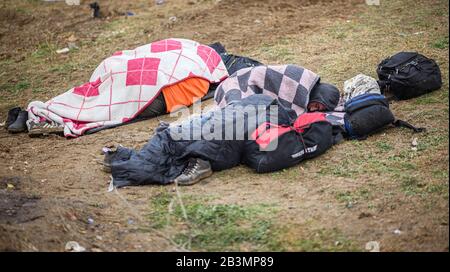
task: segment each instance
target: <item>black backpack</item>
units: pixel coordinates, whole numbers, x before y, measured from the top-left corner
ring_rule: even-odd
[[[395,98],[401,100],[408,99],[419,96],[432,91],[440,89],[442,85],[442,80],[440,68],[435,61],[424,56],[416,52],[400,52],[384,60],[378,65],[377,72],[379,79],[378,83],[382,92],[392,92]]]
[[[389,103],[385,96],[378,94],[369,93],[361,95],[355,97],[346,102],[344,106],[345,110],[344,123],[346,138],[362,140],[367,138],[367,136],[381,130],[382,129],[391,124],[397,127],[403,127],[411,129],[415,132],[421,132],[425,130],[424,128],[417,128],[406,122],[395,118],[389,107]]]

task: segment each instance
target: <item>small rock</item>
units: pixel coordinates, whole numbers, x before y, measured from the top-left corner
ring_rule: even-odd
[[[161,5],[165,3],[165,1],[163,0],[155,0],[155,4],[157,5]]]
[[[87,221],[87,223],[91,225],[92,224],[94,224],[94,219],[90,218],[88,218]]]
[[[337,246],[341,245],[341,242],[339,241],[335,241],[334,245],[335,243],[335,246]]]
[[[175,16],[171,16],[170,18],[169,16],[169,21],[172,22],[176,22],[177,21],[177,17]]]
[[[253,23],[260,24],[261,22],[261,20],[257,19],[253,21],[255,22]]]
[[[96,237],[97,240],[102,240],[102,237],[98,235]]]
[[[134,224],[134,220],[130,219],[126,222],[129,222],[127,223],[131,225]]]
[[[61,49],[57,50],[56,51],[57,54],[65,54],[69,52],[70,50],[70,49],[66,47],[66,48]]]
[[[399,235],[403,232],[401,230],[397,229],[395,229],[393,233],[397,235]]]

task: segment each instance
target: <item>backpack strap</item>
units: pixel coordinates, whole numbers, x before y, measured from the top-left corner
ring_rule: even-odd
[[[402,120],[396,119],[392,124],[396,127],[404,127],[413,130],[415,133],[424,132],[426,131],[426,128],[419,128],[412,125],[407,122]]]
[[[296,131],[301,136],[301,140],[304,144],[303,136],[301,134],[314,123],[319,122],[328,122],[325,116],[325,113],[319,112],[315,112],[313,113],[306,113],[299,116],[291,126],[273,124],[269,122],[265,122],[258,126],[258,127],[251,135],[251,139],[255,140],[257,144],[263,148],[267,148],[272,141],[278,138],[284,134],[292,131]]]

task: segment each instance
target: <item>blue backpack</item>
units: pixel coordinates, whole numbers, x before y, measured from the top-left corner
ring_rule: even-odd
[[[357,139],[362,140],[367,138],[367,136],[381,130],[391,124],[397,127],[405,127],[411,129],[415,132],[421,132],[425,130],[424,128],[418,128],[404,121],[397,119],[389,108],[389,103],[385,96],[378,94],[369,93],[354,97],[345,103],[344,108],[346,113],[344,117],[344,125],[346,132],[346,137],[352,139]]]

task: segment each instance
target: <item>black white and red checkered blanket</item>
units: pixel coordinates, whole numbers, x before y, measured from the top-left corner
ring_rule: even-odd
[[[239,100],[254,94],[264,94],[276,98],[284,106],[292,109],[299,115],[306,111],[309,98],[310,91],[319,80],[319,76],[310,70],[294,65],[281,65],[279,66],[261,66],[245,68],[237,71],[219,85],[217,89],[214,97],[216,104],[220,107],[224,107],[233,100]]]
[[[105,126],[111,126],[126,122],[133,119],[147,107],[157,96],[163,87],[174,84],[190,77],[199,77],[215,83],[219,82],[228,76],[226,68],[220,56],[211,48],[193,41],[184,39],[168,39],[141,46],[133,50],[120,51],[100,63],[87,83],[71,89],[64,93],[45,102],[37,101],[31,102],[28,107],[29,120],[40,121],[48,120],[64,125],[64,136],[69,137],[78,137],[90,129]]]

